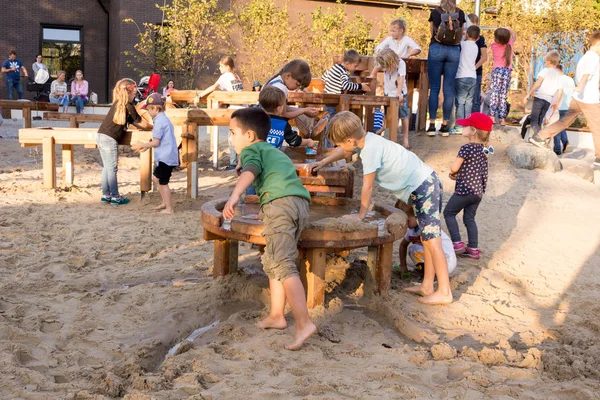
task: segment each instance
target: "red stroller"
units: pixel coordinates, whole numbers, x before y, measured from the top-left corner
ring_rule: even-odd
[[[135,102],[138,103],[144,100],[153,93],[157,92],[159,87],[161,78],[160,79],[160,74],[155,73],[148,76],[142,77],[137,88],[137,92]]]

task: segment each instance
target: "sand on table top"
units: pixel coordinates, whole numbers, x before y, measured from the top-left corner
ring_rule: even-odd
[[[125,151],[119,158],[119,181],[121,192],[133,199],[129,205],[116,207],[100,204],[100,158],[96,149],[75,148],[75,186],[66,189],[60,182],[56,190],[42,190],[41,147],[20,148],[16,138],[20,123],[8,120],[0,129],[0,393],[0,398],[37,399],[264,399],[273,398],[332,399],[387,399],[410,398],[455,399],[599,399],[600,327],[600,273],[600,188],[570,174],[517,170],[508,163],[504,145],[493,143],[497,153],[490,157],[490,181],[477,215],[482,258],[478,261],[460,258],[451,282],[456,302],[446,307],[425,307],[400,289],[415,283],[393,274],[391,291],[385,296],[365,296],[363,288],[367,249],[354,250],[347,257],[329,256],[325,305],[310,312],[321,331],[298,352],[287,352],[282,346],[291,340],[294,324],[282,331],[260,331],[254,324],[267,313],[269,300],[268,281],[261,268],[258,252],[244,244],[240,246],[240,273],[212,280],[213,244],[203,239],[199,209],[205,201],[227,197],[236,181],[234,172],[212,171],[208,138],[203,134],[200,141],[200,197],[194,201],[185,197],[186,171],[174,172],[171,186],[174,192],[175,216],[158,215],[150,210],[160,201],[156,191],[140,201],[137,157]],[[413,151],[436,170],[443,181],[445,202],[450,197],[454,183],[447,178],[449,167],[463,141],[463,137],[435,138],[411,136]],[[395,199],[383,189],[375,189],[374,201],[394,205]],[[360,195],[362,168],[356,165],[355,197]],[[221,135],[220,151],[226,157],[226,135]]]

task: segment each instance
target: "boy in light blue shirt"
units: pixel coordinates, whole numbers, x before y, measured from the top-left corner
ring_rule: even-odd
[[[174,127],[164,112],[166,99],[161,93],[153,93],[147,100],[146,104],[141,109],[147,109],[149,114],[153,119],[153,126],[152,141],[147,143],[139,142],[131,146],[134,151],[143,152],[150,148],[154,148],[154,154],[155,166],[153,174],[153,180],[158,186],[160,195],[162,199],[162,203],[153,209],[165,214],[173,214],[172,198],[170,189],[168,185],[173,169],[179,165],[179,159],[176,141],[174,131]]]
[[[442,205],[442,185],[433,169],[421,161],[417,156],[400,145],[372,133],[365,133],[360,119],[351,112],[347,111],[337,114],[331,121],[327,133],[329,138],[337,147],[335,152],[315,165],[313,171],[321,168],[330,163],[350,156],[354,151],[358,151],[363,164],[363,183],[361,195],[361,206],[358,214],[353,214],[346,217],[364,219],[370,207],[374,182],[391,191],[399,199],[406,203],[411,202],[418,224],[421,228],[421,236],[425,254],[425,273],[423,282],[420,286],[404,289],[408,292],[423,296],[418,302],[430,305],[444,305],[452,303],[453,299],[450,288],[447,262],[442,246],[440,216]],[[438,289],[434,291],[434,279],[436,275],[438,280]]]

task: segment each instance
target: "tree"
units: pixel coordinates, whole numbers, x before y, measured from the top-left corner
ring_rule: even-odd
[[[123,21],[135,24],[138,28],[138,43],[134,46],[135,52],[124,52],[129,57],[128,64],[142,75],[146,75],[149,69],[154,72],[170,72],[179,73],[182,87],[193,87],[195,77],[207,66],[207,62],[217,56],[218,51],[225,52],[230,50],[231,44],[229,30],[232,23],[232,14],[228,11],[224,11],[219,5],[218,0],[173,0],[170,5],[162,6],[156,5],[164,14],[163,21],[160,25],[145,23],[140,27],[132,18]]]

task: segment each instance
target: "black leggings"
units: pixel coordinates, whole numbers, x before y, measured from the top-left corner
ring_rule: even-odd
[[[472,195],[462,195],[453,194],[449,200],[443,212],[447,227],[449,231],[452,242],[460,242],[461,240],[458,225],[456,219],[456,215],[463,209],[463,221],[466,227],[468,236],[468,247],[474,249],[478,248],[478,229],[475,220],[477,209],[482,199],[480,196]]]

